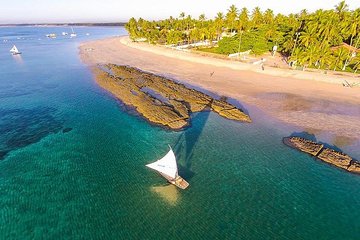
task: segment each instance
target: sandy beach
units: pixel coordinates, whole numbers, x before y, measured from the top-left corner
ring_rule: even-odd
[[[85,63],[90,66],[109,63],[132,66],[153,73],[166,76],[179,81],[203,88],[217,94],[233,98],[237,100],[246,107],[255,106],[284,123],[293,125],[311,134],[331,134],[337,139],[338,145],[354,142],[360,143],[360,87],[351,88],[343,87],[342,83],[345,79],[349,82],[360,82],[359,76],[316,73],[266,67],[263,71],[259,65],[248,64],[203,56],[189,52],[178,51],[160,46],[155,46],[144,43],[135,43],[130,41],[128,37],[119,37],[82,43],[80,47],[80,56]]]

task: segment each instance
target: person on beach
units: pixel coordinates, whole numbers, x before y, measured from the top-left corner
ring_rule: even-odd
[[[264,72],[264,65],[265,59],[263,58],[261,58],[261,62],[260,66],[261,64],[261,68]]]

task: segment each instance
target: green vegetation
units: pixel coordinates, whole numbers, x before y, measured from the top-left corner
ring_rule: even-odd
[[[217,47],[212,47],[210,48],[198,48],[197,50],[202,52],[213,53],[218,53]]]
[[[191,43],[206,42],[213,46],[209,52],[224,54],[229,54],[251,50],[253,54],[259,55],[272,50],[273,46],[278,46],[277,51],[297,66],[315,68],[357,72],[360,67],[360,8],[350,11],[346,2],[342,1],[331,10],[324,10],[320,9],[313,13],[309,13],[305,10],[295,14],[284,15],[280,14],[274,15],[273,11],[268,9],[263,13],[258,6],[250,13],[247,8],[238,9],[235,5],[231,5],[226,14],[219,12],[214,19],[207,19],[203,13],[197,20],[182,12],[178,18],[169,17],[168,19],[157,21],[149,21],[142,19],[131,18],[125,26],[132,40],[142,40],[157,44],[163,44],[182,45]]]

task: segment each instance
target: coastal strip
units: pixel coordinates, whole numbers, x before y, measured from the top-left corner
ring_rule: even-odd
[[[288,125],[295,126],[302,129],[309,129],[314,133],[327,133],[331,128],[331,133],[342,142],[346,141],[356,145],[360,144],[360,113],[358,107],[360,103],[360,93],[359,88],[346,88],[341,86],[341,76],[336,76],[340,84],[335,84],[319,81],[312,81],[312,78],[299,79],[297,74],[302,74],[302,71],[287,70],[291,76],[281,74],[280,69],[272,69],[271,71],[279,71],[276,76],[267,75],[270,69],[265,70],[260,73],[245,69],[248,64],[217,59],[186,52],[181,52],[145,43],[135,43],[131,41],[125,36],[85,42],[80,45],[80,56],[83,62],[90,67],[111,63],[119,65],[129,65],[159,75],[166,75],[177,81],[210,91],[220,96],[227,96],[249,106],[258,108],[269,116],[275,118]],[[313,78],[318,74],[313,73]]]
[[[282,139],[284,144],[300,151],[311,155],[316,158],[332,165],[350,172],[360,174],[360,162],[352,158],[348,155],[342,152],[336,151],[332,149],[324,147],[324,145],[320,143],[317,143],[313,141],[299,137],[286,137]]]
[[[96,78],[97,83],[103,88],[111,93],[125,104],[134,107],[138,113],[150,122],[173,130],[181,130],[190,124],[190,117],[191,113],[209,110],[217,113],[222,117],[233,120],[250,123],[251,119],[243,110],[238,108],[222,99],[216,99],[206,94],[166,78],[131,67],[112,64],[107,64],[93,68]]]

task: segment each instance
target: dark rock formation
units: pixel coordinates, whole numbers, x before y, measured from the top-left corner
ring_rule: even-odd
[[[198,112],[206,110],[211,110],[226,118],[239,121],[247,122],[251,122],[250,117],[241,110],[223,100],[217,100],[205,94],[160,76],[142,71],[132,67],[109,64],[95,69],[96,79],[99,85],[111,93],[127,105],[132,106],[145,118],[152,123],[157,124],[175,130],[181,129],[189,125],[190,114],[193,112]]]
[[[301,151],[309,154],[313,156],[317,156],[324,146],[313,141],[298,137],[291,137],[289,138],[284,138],[283,141],[286,145],[290,146],[297,149]]]
[[[7,109],[0,109],[0,160],[5,159],[9,152],[22,148],[37,142],[49,135],[58,133],[63,127],[63,121],[60,116],[57,115],[57,109],[46,107],[37,107],[28,109],[27,108]]]
[[[325,148],[323,144],[318,143],[299,137],[285,137],[283,140],[284,144],[303,152],[307,153],[325,162],[340,168],[347,170],[347,171],[360,174],[360,163],[346,154],[329,148]]]
[[[64,133],[66,133],[72,131],[73,128],[65,128],[61,131]]]

